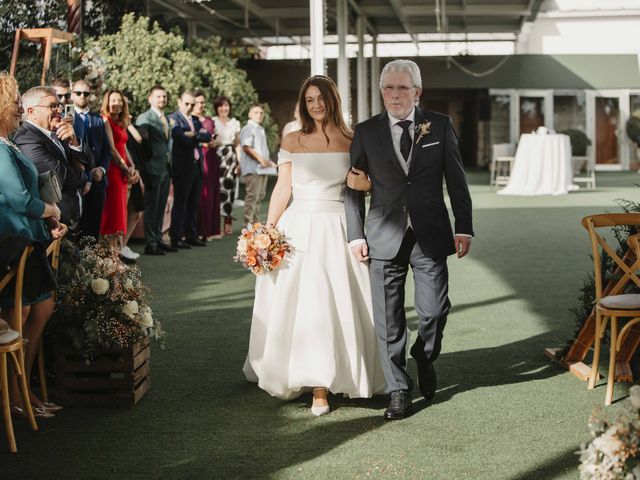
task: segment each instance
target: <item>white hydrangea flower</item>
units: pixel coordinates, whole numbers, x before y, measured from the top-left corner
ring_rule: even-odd
[[[153,326],[153,319],[152,312],[151,308],[147,307],[142,311],[141,316],[141,325],[149,328]]]

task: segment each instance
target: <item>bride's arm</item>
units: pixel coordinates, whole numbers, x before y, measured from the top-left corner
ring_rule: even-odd
[[[276,225],[287,206],[292,193],[291,180],[291,163],[283,163],[278,168],[278,178],[270,199],[267,221],[267,225]]]

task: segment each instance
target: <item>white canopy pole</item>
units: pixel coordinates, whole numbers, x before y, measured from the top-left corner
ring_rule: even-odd
[[[372,32],[372,46],[371,69],[371,116],[380,113],[381,109],[380,96],[379,81],[380,67],[379,58],[377,54],[377,35]]]
[[[358,122],[366,120],[369,116],[368,106],[367,77],[367,72],[366,59],[364,55],[364,43],[365,21],[365,17],[359,16],[357,20],[358,53],[357,62],[357,114]]]
[[[350,93],[349,70],[349,61],[346,50],[346,37],[348,33],[348,9],[347,0],[336,0],[337,33],[338,37],[337,81],[339,93],[340,93],[342,110],[345,121],[350,125]]]
[[[310,30],[311,52],[311,75],[325,75],[324,42],[324,0],[310,0]]]

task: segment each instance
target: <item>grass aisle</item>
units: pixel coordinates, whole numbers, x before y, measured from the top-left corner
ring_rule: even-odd
[[[23,419],[14,420],[19,454],[10,456],[3,441],[0,448],[1,478],[30,479],[174,479],[325,478],[523,479],[578,478],[576,448],[588,439],[587,420],[593,408],[604,402],[604,387],[590,393],[578,379],[547,362],[542,348],[563,344],[575,331],[572,312],[584,275],[591,270],[586,233],[578,222],[583,215],[617,209],[614,198],[638,199],[637,174],[601,174],[598,191],[582,191],[563,197],[500,197],[488,189],[485,175],[471,175],[476,233],[470,258],[449,260],[452,310],[445,333],[443,352],[437,364],[440,389],[431,405],[416,397],[417,413],[405,421],[386,423],[381,419],[387,398],[354,401],[332,398],[333,413],[317,419],[309,413],[310,396],[286,403],[272,398],[244,380],[241,370],[247,345],[252,305],[253,277],[231,261],[236,239],[230,238],[165,257],[141,257],[140,266],[154,294],[153,309],[168,331],[167,350],[152,349],[152,389],[133,410],[64,409],[55,419],[40,421],[40,433],[31,433]],[[406,309],[413,328],[416,324],[410,282]],[[624,394],[624,386],[617,388],[618,397]]]

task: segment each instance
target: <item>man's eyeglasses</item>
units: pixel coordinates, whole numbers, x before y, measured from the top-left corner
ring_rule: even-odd
[[[91,92],[83,91],[73,91],[74,95],[79,96],[89,97],[91,94]]]
[[[58,110],[62,110],[63,106],[63,104],[59,103],[54,103],[56,104],[44,105],[36,105],[36,107],[48,108],[53,112]]]
[[[390,93],[396,91],[400,93],[406,93],[410,90],[414,88],[415,88],[415,86],[411,86],[402,85],[398,86],[386,86],[382,87],[382,91],[385,93]]]
[[[71,96],[71,93],[67,93],[63,94],[57,94],[58,99],[61,101],[62,101],[64,97],[65,100],[69,100]]]

